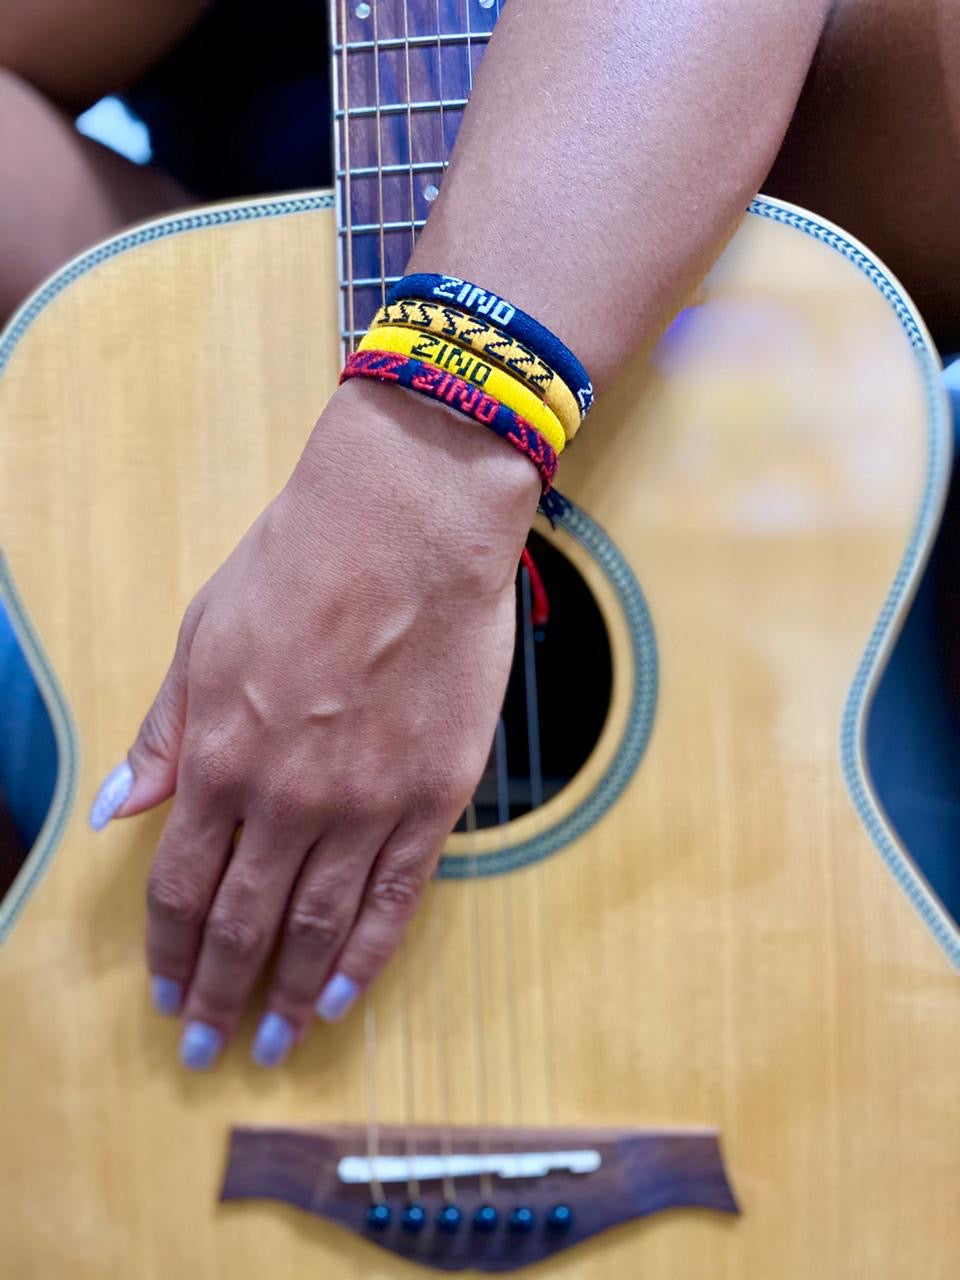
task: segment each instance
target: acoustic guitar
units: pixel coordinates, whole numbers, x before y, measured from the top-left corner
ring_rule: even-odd
[[[55,724],[60,766],[48,818],[1,910],[0,1257],[9,1280],[412,1279],[428,1267],[557,1275],[568,1280],[860,1280],[952,1280],[960,1265],[960,933],[884,816],[863,751],[871,701],[936,532],[947,481],[949,438],[937,358],[916,309],[884,266],[842,231],[790,205],[759,197],[694,299],[605,399],[560,469],[565,506],[554,527],[538,522],[518,584],[518,656],[489,768],[400,954],[350,1019],[317,1029],[282,1070],[260,1072],[247,1058],[252,1022],[213,1072],[192,1076],[177,1065],[177,1024],[150,1011],[142,951],[145,877],[164,814],[117,823],[95,838],[84,818],[97,781],[124,751],[166,668],[184,606],[287,477],[344,356],[404,261],[444,177],[445,160],[499,4],[336,4],[337,190],[228,203],[140,225],[71,261],[26,303],[0,339],[0,587]]]

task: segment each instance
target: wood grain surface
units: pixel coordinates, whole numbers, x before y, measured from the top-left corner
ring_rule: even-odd
[[[0,1006],[6,1031],[0,1062],[0,1257],[13,1280],[301,1279],[402,1280],[418,1269],[314,1217],[274,1202],[217,1203],[228,1131],[235,1126],[298,1128],[365,1121],[368,1079],[382,1123],[717,1128],[743,1218],[680,1210],[608,1231],[530,1271],[564,1280],[682,1277],[686,1280],[949,1280],[960,1256],[959,988],[945,957],[879,857],[852,806],[837,759],[843,703],[917,518],[930,441],[920,371],[889,304],[852,264],[808,235],[749,217],[706,283],[702,297],[606,399],[565,459],[561,487],[598,521],[631,564],[650,606],[662,667],[656,723],[645,757],[617,804],[566,849],[502,878],[435,884],[402,953],[370,996],[371,1054],[364,1051],[364,1010],[337,1027],[320,1026],[285,1069],[265,1074],[248,1063],[251,1022],[215,1072],[192,1077],[176,1065],[177,1025],[150,1012],[142,954],[144,883],[162,812],[90,833],[84,815],[98,781],[123,754],[165,670],[184,606],[285,478],[335,379],[338,343],[332,211],[236,220],[153,240],[103,261],[44,306],[20,338],[0,384],[0,534],[12,577],[77,728],[77,794],[54,853],[0,951]],[[630,654],[613,626],[614,664],[621,672]]]

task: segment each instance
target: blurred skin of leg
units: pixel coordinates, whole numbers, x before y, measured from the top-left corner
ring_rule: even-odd
[[[136,21],[132,21],[129,0],[0,0],[0,272],[0,323],[50,273],[79,252],[131,222],[197,201],[169,177],[132,163],[75,132],[72,118],[103,96],[130,84],[181,38],[208,6],[211,0],[136,0]]]
[[[0,70],[0,192],[0,319],[5,318],[39,282],[74,255],[128,223],[194,202],[178,184],[162,173],[136,165],[76,131],[70,118],[12,72]]]
[[[103,96],[130,85],[183,37],[212,0],[95,0],[0,0],[0,66],[13,71],[69,113],[78,114]]]

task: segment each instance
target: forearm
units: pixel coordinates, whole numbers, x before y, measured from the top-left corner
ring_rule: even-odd
[[[601,391],[705,270],[768,172],[790,119],[824,21],[828,0],[629,0],[617,5],[584,5],[581,0],[509,0],[485,55],[443,188],[413,256],[412,269],[459,275],[501,294],[548,325],[577,353]]]

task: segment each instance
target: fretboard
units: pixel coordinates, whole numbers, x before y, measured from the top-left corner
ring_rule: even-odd
[[[478,65],[504,0],[330,0],[333,12],[333,70],[342,336],[347,350],[366,329],[390,284],[399,278],[440,187]]]

